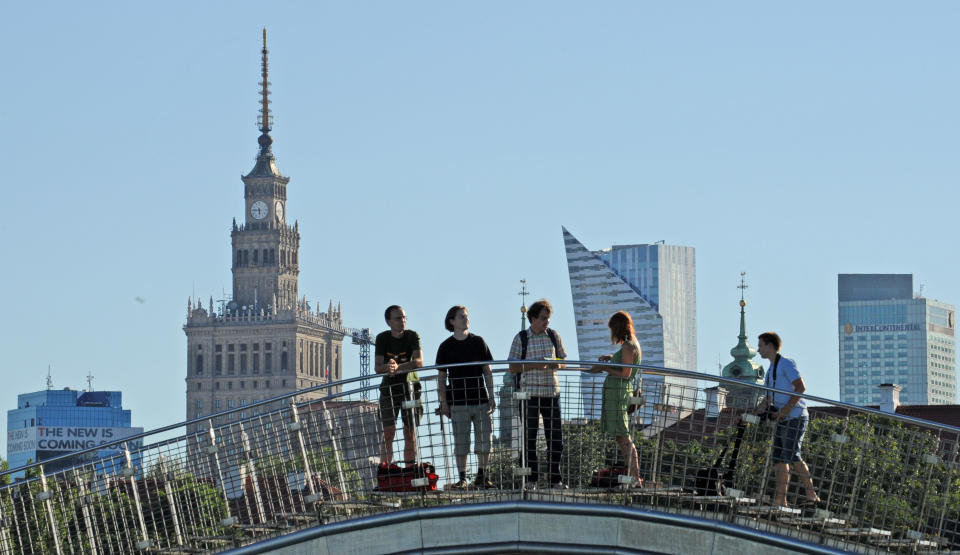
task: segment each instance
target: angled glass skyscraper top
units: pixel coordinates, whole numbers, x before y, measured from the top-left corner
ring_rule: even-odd
[[[957,386],[954,305],[913,295],[913,276],[909,274],[838,274],[839,389],[841,401],[863,405],[877,405],[881,400],[880,384],[896,384],[903,387],[900,397],[901,404],[955,404],[957,400]]]
[[[631,315],[646,364],[693,370],[697,369],[695,267],[695,249],[691,247],[651,244],[619,245],[597,251],[590,251],[564,227],[563,232],[575,314],[580,360],[594,360],[612,350],[607,322],[612,314],[619,310],[625,310]],[[693,407],[694,397],[685,395],[685,386],[695,386],[690,380],[674,378],[665,383],[661,377],[645,375],[644,390],[648,406],[661,403]],[[585,418],[599,418],[603,374],[585,374],[581,375],[581,390],[584,401]]]

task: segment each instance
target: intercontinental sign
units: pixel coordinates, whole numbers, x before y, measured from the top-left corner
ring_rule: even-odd
[[[910,324],[888,324],[866,325],[858,325],[854,326],[848,322],[844,327],[845,334],[864,332],[908,331],[922,331],[922,326],[916,323]]]

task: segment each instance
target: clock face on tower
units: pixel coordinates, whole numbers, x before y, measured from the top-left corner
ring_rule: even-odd
[[[250,211],[251,214],[255,219],[260,220],[264,218],[268,213],[268,209],[266,204],[262,201],[257,201],[252,204]]]
[[[275,205],[275,211],[276,217],[278,221],[282,221],[283,219],[283,204],[279,201],[277,201]]]

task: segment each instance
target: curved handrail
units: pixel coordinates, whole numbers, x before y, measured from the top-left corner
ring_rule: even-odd
[[[101,445],[2,472],[0,477],[30,472],[31,478],[0,487],[0,553],[56,551],[84,551],[100,542],[117,551],[184,546],[210,550],[257,541],[306,526],[437,504],[537,501],[645,506],[660,512],[730,522],[764,533],[796,538],[829,547],[870,551],[905,543],[934,550],[945,544],[960,548],[960,495],[952,484],[960,482],[960,428],[802,394],[804,399],[832,407],[829,415],[812,418],[805,446],[825,503],[818,512],[768,508],[775,471],[769,448],[774,427],[747,423],[739,463],[726,472],[724,455],[739,417],[760,396],[778,390],[718,376],[650,365],[565,361],[558,380],[566,420],[553,422],[565,437],[559,456],[562,476],[572,490],[526,490],[536,470],[526,459],[521,396],[504,386],[498,393],[500,409],[491,419],[498,436],[484,464],[498,490],[442,490],[444,480],[453,485],[462,469],[451,463],[456,442],[447,419],[433,414],[438,407],[437,369],[476,365],[472,362],[420,368],[424,417],[412,436],[416,461],[430,461],[438,491],[393,492],[391,482],[380,483],[378,465],[387,446],[377,402],[363,399],[360,393],[380,390],[371,376],[355,377],[288,393],[115,440],[122,454],[84,461],[110,445]],[[617,446],[598,422],[601,389],[597,380],[582,380],[581,372],[592,366],[639,368],[646,392],[661,399],[630,416],[628,436],[638,447],[643,488],[625,488],[633,479],[605,483],[599,469],[616,463]],[[725,386],[735,407],[726,410],[707,398],[706,384]],[[143,441],[178,430],[183,434],[144,445]],[[499,373],[514,361],[487,361]],[[467,471],[476,470],[476,453],[467,454]],[[388,444],[397,453],[403,440],[397,432],[396,446]],[[715,474],[704,474],[719,456]],[[541,463],[553,458],[541,453]]]

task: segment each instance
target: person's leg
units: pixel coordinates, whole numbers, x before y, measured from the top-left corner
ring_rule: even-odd
[[[786,450],[790,457],[790,468],[797,477],[800,484],[804,487],[806,500],[819,503],[820,499],[815,490],[808,466],[802,458],[802,445],[807,425],[809,421],[805,416],[788,420],[786,443]]]
[[[392,390],[380,390],[379,413],[383,428],[383,442],[381,446],[381,463],[389,465],[393,460],[393,442],[395,437],[396,425],[396,419],[398,408],[394,402]]]
[[[773,503],[773,505],[782,506],[787,506],[786,497],[789,475],[789,465],[786,463],[777,463],[774,465],[775,469],[775,493]]]
[[[450,410],[454,441],[454,452],[456,461],[457,469],[459,473],[458,482],[466,480],[467,459],[469,451],[469,435],[470,425],[469,416],[467,412],[467,407],[460,405],[452,405]]]
[[[536,484],[538,477],[538,465],[536,448],[537,442],[537,435],[539,427],[539,417],[540,413],[539,406],[542,398],[536,397],[531,397],[526,403],[525,427],[526,435],[526,449],[527,465],[531,472],[529,479],[529,483]]]
[[[476,453],[479,468],[488,469],[489,456],[491,449],[493,420],[492,416],[485,405],[480,405],[475,416],[474,425],[474,449]]]
[[[638,485],[642,484],[639,474],[639,469],[637,453],[636,449],[630,437],[628,436],[618,436],[614,438],[620,447],[626,461],[625,466],[629,475],[637,479],[637,483]]]
[[[383,429],[384,435],[381,447],[381,463],[386,464],[390,464],[393,459],[393,443],[395,435],[395,425],[390,425],[384,424]]]
[[[787,421],[781,421],[777,423],[774,433],[773,447],[771,456],[775,472],[775,484],[773,505],[782,506],[787,506],[786,498],[786,494],[789,478],[789,465],[790,455],[787,450],[788,444],[788,430]]]
[[[542,405],[541,412],[543,418],[549,456],[550,466],[550,483],[557,483],[561,481],[561,476],[560,467],[563,445],[562,421],[559,396],[551,398],[543,398],[544,403]]]

